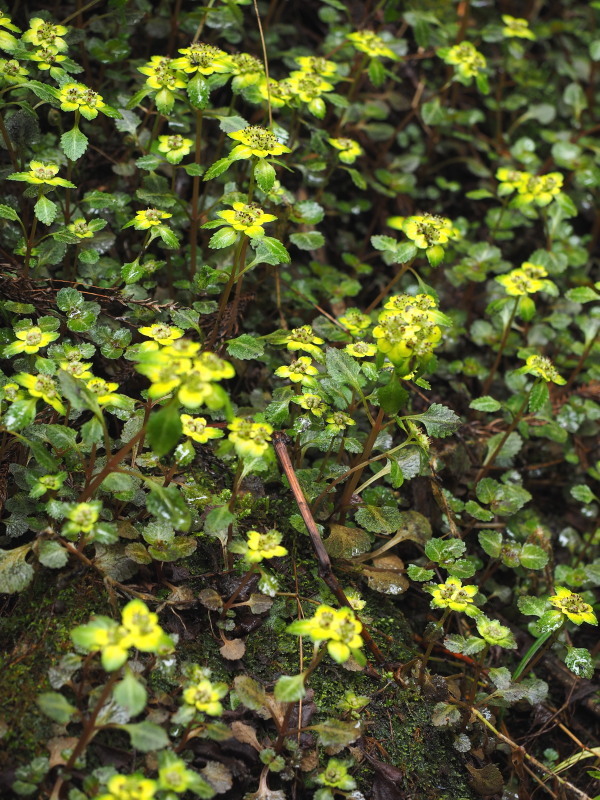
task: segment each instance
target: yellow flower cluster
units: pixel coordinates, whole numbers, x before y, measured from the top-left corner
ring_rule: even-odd
[[[265,454],[269,447],[273,430],[272,426],[267,423],[261,422],[253,422],[252,420],[237,417],[228,425],[230,432],[229,437],[229,441],[233,443],[236,452],[240,458],[257,458]]]
[[[288,552],[286,548],[281,545],[282,538],[282,533],[275,529],[272,529],[264,533],[254,530],[247,531],[247,537],[246,548],[244,555],[247,562],[254,563],[258,563],[263,560],[267,560],[272,558],[285,556]]]
[[[286,632],[303,636],[310,636],[312,640],[316,642],[327,641],[327,649],[330,656],[338,663],[342,663],[352,656],[360,664],[364,665],[366,660],[360,649],[363,645],[363,640],[360,634],[362,630],[362,624],[355,616],[354,611],[350,608],[335,609],[326,605],[320,605],[312,618],[296,621],[287,627]]]
[[[566,380],[560,375],[550,360],[546,357],[534,354],[527,357],[525,366],[522,367],[515,371],[515,374],[529,374],[541,378],[547,383],[552,382],[558,385],[562,385],[566,384]]]
[[[395,365],[402,376],[407,377],[416,369],[425,365],[430,358],[433,350],[442,337],[440,325],[448,325],[452,322],[436,308],[436,303],[432,295],[420,294],[416,296],[399,295],[389,298],[378,318],[378,324],[373,331],[373,335],[377,341],[377,348]]]
[[[211,716],[219,716],[223,711],[223,707],[220,701],[228,692],[228,688],[226,684],[221,682],[213,683],[206,675],[202,675],[196,682],[190,684],[184,689],[183,696],[184,702],[199,711]]]
[[[556,595],[549,597],[550,603],[560,610],[564,616],[577,625],[579,625],[585,622],[592,625],[598,625],[598,620],[591,606],[583,600],[581,596],[564,587],[556,586]]]
[[[469,607],[478,591],[477,585],[469,585],[463,586],[461,580],[455,577],[449,577],[445,583],[437,585],[437,588],[430,589],[432,596],[431,604],[433,607],[444,608],[462,612],[466,611]]]
[[[499,182],[498,195],[505,196],[517,191],[517,195],[510,203],[516,208],[533,204],[542,207],[552,202],[561,191],[563,184],[563,174],[556,172],[540,175],[534,175],[530,173],[502,167],[497,170],[496,177]]]
[[[105,616],[94,616],[87,625],[77,626],[71,633],[71,638],[76,646],[87,652],[101,651],[101,662],[104,669],[108,671],[119,669],[129,657],[129,649],[135,648],[143,652],[150,652],[162,655],[171,652],[175,648],[172,639],[159,625],[157,614],[151,612],[141,599],[133,599],[123,608],[121,624]]]
[[[407,238],[411,240],[417,248],[424,250],[429,262],[433,266],[438,266],[444,258],[445,252],[443,246],[451,240],[459,239],[460,233],[449,219],[427,213],[406,217],[392,217],[386,222],[389,226],[403,231]]]
[[[508,295],[515,296],[523,296],[535,293],[539,291],[545,291],[554,294],[556,290],[555,284],[551,281],[545,279],[548,274],[544,267],[528,262],[524,262],[521,267],[503,275],[498,276],[494,279],[503,286]]]
[[[383,38],[371,31],[367,30],[354,32],[347,35],[347,39],[351,42],[355,49],[364,53],[372,59],[385,58],[393,60],[398,60],[399,56],[389,47]]]
[[[176,391],[180,404],[193,409],[203,405],[214,411],[228,405],[228,394],[215,382],[233,377],[235,373],[233,366],[213,353],[208,352],[198,353],[201,345],[186,339],[179,339],[161,347],[158,341],[147,342],[138,349],[136,370],[150,379],[152,385],[148,391],[148,396],[152,399],[163,398]],[[165,326],[166,330],[158,330],[161,326],[152,326],[154,335],[165,341],[173,330],[170,326]],[[175,328],[174,335],[180,330]]]
[[[475,47],[470,41],[464,41],[449,48],[442,48],[436,52],[443,59],[444,63],[454,66],[458,75],[463,78],[469,80],[485,70],[487,64],[485,58]]]

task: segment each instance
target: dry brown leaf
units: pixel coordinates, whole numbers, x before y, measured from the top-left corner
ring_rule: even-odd
[[[72,750],[79,741],[77,737],[54,737],[49,740],[46,745],[49,752],[49,767],[50,769],[56,766],[62,766],[66,764],[68,759],[68,753],[66,760],[62,754],[65,750]]]
[[[223,603],[222,599],[218,593],[212,588],[206,588],[199,592],[198,598],[203,605],[210,610],[215,611],[219,611],[222,609]]]
[[[246,650],[245,642],[241,639],[233,639],[231,640],[225,640],[220,650],[221,655],[228,660],[237,660],[242,658]]]
[[[214,761],[208,761],[204,768],[199,771],[203,776],[211,785],[218,794],[224,793],[230,790],[233,785],[233,777],[229,769],[222,763]]]
[[[386,555],[374,560],[372,565],[364,568],[364,574],[367,578],[369,587],[374,590],[385,594],[396,595],[404,593],[409,588],[409,582],[404,573],[404,562],[398,557],[394,555]]]
[[[364,553],[370,549],[371,545],[371,538],[368,533],[359,528],[354,528],[336,524],[330,524],[330,536],[322,542],[328,554],[334,558],[351,558]]]
[[[248,725],[240,721],[233,721],[230,726],[233,733],[234,738],[240,742],[250,745],[259,752],[263,749],[258,741],[255,729]]]

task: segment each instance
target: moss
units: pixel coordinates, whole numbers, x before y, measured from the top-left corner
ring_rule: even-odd
[[[40,569],[29,587],[19,595],[9,616],[2,620],[1,628],[4,651],[0,657],[2,676],[0,684],[0,707],[7,732],[2,740],[0,767],[26,763],[35,756],[47,754],[46,743],[53,734],[54,723],[42,714],[36,706],[37,694],[51,689],[48,680],[48,669],[59,661],[64,654],[72,649],[70,634],[72,628],[88,619],[92,613],[110,613],[107,596],[101,580],[91,573],[70,575],[70,581],[57,590],[55,574]]]

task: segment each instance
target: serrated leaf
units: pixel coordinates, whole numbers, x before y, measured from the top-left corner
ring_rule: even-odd
[[[34,572],[33,567],[25,560],[32,548],[32,544],[27,544],[8,551],[0,549],[0,593],[10,594],[22,591],[28,586],[33,578]]]
[[[18,221],[19,217],[17,213],[14,209],[9,206],[4,204],[0,204],[0,218],[7,219],[14,221]]]
[[[122,680],[117,683],[113,691],[113,696],[117,703],[126,709],[131,716],[136,716],[145,708],[147,700],[147,693],[145,688],[139,680],[138,681],[130,669],[127,669]]]
[[[321,745],[325,747],[335,747],[339,749],[347,746],[357,740],[363,733],[362,726],[360,721],[353,721],[347,722],[333,718],[328,718],[323,723],[312,726],[312,730],[317,732]]]
[[[543,615],[548,608],[548,600],[531,596],[522,596],[517,599],[517,605],[522,614],[527,615],[534,615],[540,617]]]
[[[180,439],[182,434],[182,425],[178,407],[174,404],[169,404],[151,415],[148,422],[147,431],[148,440],[152,449],[156,456],[160,458],[165,455],[173,449]]]
[[[440,702],[435,704],[432,713],[431,722],[436,727],[447,727],[455,725],[459,723],[461,719],[461,713],[457,706],[451,703]]]
[[[572,302],[583,303],[593,301],[597,301],[600,297],[599,293],[590,287],[577,287],[566,291],[566,298]]]
[[[38,560],[44,567],[55,569],[62,568],[68,562],[69,556],[68,551],[57,542],[48,540],[44,540],[40,542],[38,550]]]
[[[45,225],[50,225],[56,217],[58,212],[58,207],[53,201],[42,195],[39,198],[35,204],[34,209],[35,216]]]
[[[233,160],[229,158],[222,158],[217,161],[211,165],[204,175],[202,180],[206,181],[212,179],[219,176],[229,168],[233,162]]]
[[[493,558],[498,558],[500,557],[503,540],[502,534],[498,531],[484,530],[478,534],[479,543],[486,554]]]
[[[356,511],[355,516],[356,522],[363,528],[374,533],[394,533],[401,525],[402,518],[400,513],[395,506],[385,506],[365,505]]]
[[[264,344],[262,340],[248,334],[243,334],[238,337],[227,341],[227,351],[230,356],[242,360],[256,359],[264,354]]]
[[[256,163],[254,170],[254,176],[257,184],[261,191],[267,194],[270,192],[273,187],[275,181],[276,175],[274,167],[264,159],[259,159]]]
[[[407,569],[407,574],[410,579],[414,581],[422,582],[430,580],[434,577],[435,573],[433,570],[423,568],[413,564],[410,564]]]
[[[348,385],[357,390],[361,388],[364,382],[359,363],[349,354],[342,350],[330,347],[326,349],[326,366],[330,377],[334,380]]]
[[[246,271],[257,264],[264,263],[275,265],[283,263],[290,263],[291,257],[285,246],[277,239],[273,237],[263,236],[252,239],[252,246],[255,251],[255,257],[251,263],[246,266]]]
[[[529,411],[532,413],[537,413],[549,400],[549,392],[547,383],[542,381],[533,385],[529,399]]]
[[[455,432],[462,424],[460,419],[455,412],[443,405],[435,403],[433,403],[426,412],[415,417],[410,417],[424,424],[428,434],[434,437],[443,438],[448,436]]]
[[[571,487],[570,492],[572,497],[580,502],[587,504],[592,502],[598,499],[591,489],[586,485],[581,484]]]
[[[188,530],[191,524],[191,513],[182,496],[177,486],[172,484],[167,487],[152,483],[150,487],[151,490],[147,497],[146,503],[146,507],[148,511],[159,519],[167,522],[175,529],[184,531]]]
[[[333,558],[349,558],[367,552],[371,546],[371,537],[359,528],[352,528],[334,523],[330,525],[330,536],[322,542],[328,554]]]
[[[200,110],[204,109],[207,107],[210,97],[210,87],[203,75],[198,71],[195,76],[188,82],[186,90],[191,103],[194,107]]]
[[[209,247],[216,249],[220,249],[231,246],[237,241],[238,235],[234,229],[229,227],[224,227],[214,233],[209,240]]]
[[[259,711],[265,707],[266,703],[266,693],[264,687],[257,681],[248,676],[241,675],[234,678],[234,688],[241,702],[250,710]]]
[[[468,406],[478,411],[482,411],[490,413],[499,410],[501,407],[501,403],[490,396],[483,396],[483,397],[474,399]]]
[[[449,539],[445,540],[438,538],[431,538],[425,545],[425,555],[432,561],[441,564],[460,557],[465,552],[466,546],[462,540],[456,539]]]
[[[522,547],[519,557],[520,562],[523,567],[534,570],[542,569],[547,565],[549,558],[547,552],[540,547],[532,543],[525,543]]]
[[[121,725],[117,726],[128,733],[130,737],[132,747],[142,752],[149,752],[163,749],[169,745],[169,739],[165,730],[159,725],[149,721]]]
[[[283,675],[277,681],[274,688],[274,695],[276,700],[280,702],[295,702],[305,697],[306,691],[304,684],[304,674],[289,676]]]
[[[568,647],[564,661],[569,670],[579,677],[591,680],[594,674],[594,663],[590,653],[586,648],[580,648]]]
[[[58,692],[46,692],[38,695],[36,702],[41,711],[52,720],[62,725],[66,725],[77,711],[77,708],[70,703],[63,695]]]
[[[86,151],[88,144],[88,137],[75,126],[73,129],[64,133],[61,137],[61,146],[64,153],[70,160],[75,161],[79,159]]]
[[[312,231],[310,232],[297,233],[290,235],[290,241],[297,247],[302,250],[306,250],[310,251],[318,249],[324,245],[325,241],[323,234],[317,231]]]

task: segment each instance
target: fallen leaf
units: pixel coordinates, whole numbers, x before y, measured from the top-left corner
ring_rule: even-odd
[[[210,610],[215,611],[219,611],[222,609],[223,603],[222,599],[218,593],[212,588],[206,588],[199,592],[198,598],[203,605]]]
[[[231,640],[225,640],[220,650],[221,655],[228,660],[237,660],[242,658],[246,650],[246,647],[244,641],[240,639],[233,639]]]
[[[203,776],[211,785],[218,794],[224,793],[230,790],[233,784],[233,777],[229,769],[222,763],[215,761],[208,761],[204,767],[199,771]]]
[[[366,552],[371,546],[371,538],[368,533],[359,528],[355,528],[344,526],[337,524],[330,524],[330,536],[322,542],[328,554],[334,558],[351,558]]]
[[[466,764],[467,768],[471,776],[470,783],[474,790],[482,796],[487,796],[502,792],[504,786],[504,782],[499,768],[493,764],[489,764],[484,767],[479,769],[470,764]]]
[[[394,555],[386,555],[374,560],[372,565],[364,568],[364,574],[367,578],[369,587],[374,590],[385,594],[396,595],[404,593],[409,588],[409,582],[404,573],[404,562],[398,557]]]
[[[56,766],[62,766],[66,764],[69,756],[65,759],[62,754],[66,750],[72,750],[79,741],[77,737],[53,737],[45,744],[49,752],[49,769],[50,769]]]
[[[233,733],[234,738],[238,741],[251,746],[259,752],[263,749],[258,741],[255,729],[248,725],[240,721],[233,721],[230,726]]]

